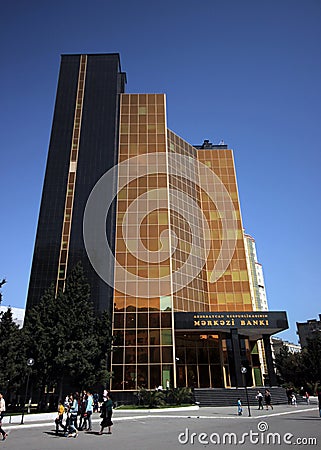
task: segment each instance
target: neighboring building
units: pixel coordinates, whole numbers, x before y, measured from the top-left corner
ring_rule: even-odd
[[[21,308],[12,307],[8,306],[0,306],[0,313],[6,312],[9,308],[11,309],[13,321],[21,328],[23,327],[25,313],[25,309]]]
[[[299,353],[301,350],[301,345],[299,344],[295,344],[285,340],[283,340],[280,338],[273,337],[271,338],[274,352],[274,354],[278,354],[283,346],[287,347],[288,351],[291,353]]]
[[[258,311],[268,311],[268,306],[266,293],[262,265],[258,261],[255,241],[253,237],[247,234],[244,234],[246,255],[248,265],[251,294],[252,304],[253,310]],[[258,340],[257,343],[260,365],[260,373],[256,370],[255,377],[258,381],[260,376],[262,373],[264,380],[268,375],[267,365],[265,356],[264,347],[262,340]]]
[[[321,314],[319,314],[319,320],[313,319],[309,320],[306,322],[298,322],[296,323],[297,327],[297,333],[299,336],[299,341],[301,345],[302,348],[306,346],[307,346],[307,339],[309,338],[313,338],[317,335],[321,336]]]
[[[243,385],[241,366],[247,366],[247,381],[249,385],[261,384],[262,377],[257,342],[263,340],[270,383],[276,384],[270,341],[271,335],[287,328],[286,312],[254,311],[234,164],[233,153],[224,143],[216,145],[205,140],[202,145],[193,146],[167,128],[166,99],[164,94],[124,94],[125,76],[120,70],[119,55],[71,55],[62,57],[55,110],[28,297],[27,309],[38,302],[45,289],[53,282],[62,289],[72,266],[81,259],[91,286],[92,297],[97,313],[107,308],[112,315],[112,329],[114,344],[109,366],[114,374],[110,387],[114,391],[134,391],[141,387],[153,389],[157,386],[230,387]]]
[[[267,297],[266,292],[262,265],[258,262],[257,257],[256,245],[255,241],[253,237],[245,233],[245,246],[249,267],[251,286],[252,305],[254,310],[259,311],[267,311],[268,309]]]

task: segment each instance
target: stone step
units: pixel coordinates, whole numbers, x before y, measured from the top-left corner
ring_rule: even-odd
[[[236,405],[239,397],[244,405],[247,403],[246,391],[245,388],[194,388],[194,395],[195,401],[201,406],[229,406]],[[284,388],[278,387],[269,388],[271,394],[272,404],[287,404],[287,396]],[[247,388],[247,393],[250,405],[257,405],[258,403],[256,396],[259,389],[264,396],[265,388]]]

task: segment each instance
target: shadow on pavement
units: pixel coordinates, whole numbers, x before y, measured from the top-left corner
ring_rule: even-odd
[[[59,437],[61,438],[65,438],[64,434],[65,433],[61,432],[57,434],[56,433],[55,431],[43,431],[43,434],[45,434],[59,438]]]

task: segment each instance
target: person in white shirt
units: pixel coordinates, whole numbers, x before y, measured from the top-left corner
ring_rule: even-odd
[[[93,398],[92,394],[88,391],[87,392],[87,398],[86,411],[87,415],[88,425],[87,431],[92,431],[92,417],[91,417],[93,413]]]
[[[2,435],[2,440],[5,440],[8,436],[6,432],[2,429],[2,422],[6,408],[5,403],[5,399],[4,401],[3,395],[4,394],[0,393],[0,432]]]
[[[256,397],[256,398],[258,401],[258,407],[259,411],[261,408],[263,411],[263,395],[259,390]]]

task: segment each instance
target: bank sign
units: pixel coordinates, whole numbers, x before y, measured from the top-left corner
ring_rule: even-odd
[[[232,328],[236,328],[240,331],[242,330],[246,331],[255,330],[259,331],[264,334],[272,334],[287,329],[288,327],[286,312],[282,311],[261,311],[257,312],[185,312],[174,312],[175,324],[175,329],[181,329],[193,331],[200,330],[209,330],[226,331]]]

